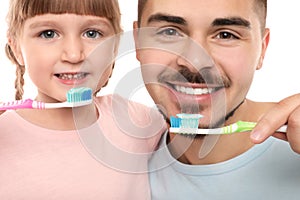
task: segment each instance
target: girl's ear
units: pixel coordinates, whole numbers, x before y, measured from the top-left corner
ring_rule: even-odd
[[[11,39],[12,38],[8,38],[8,43],[6,47],[6,50],[7,56],[17,64],[24,66],[25,65],[22,53],[20,48],[16,41]]]

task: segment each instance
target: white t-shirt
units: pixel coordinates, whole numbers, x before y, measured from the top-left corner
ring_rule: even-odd
[[[175,160],[170,154],[166,145],[166,133],[161,142],[160,147],[150,162],[150,184],[152,192],[152,199],[155,200],[300,200],[300,156],[292,151],[288,143],[274,138],[270,138],[265,142],[254,147],[239,156],[224,162],[208,165],[186,165]]]

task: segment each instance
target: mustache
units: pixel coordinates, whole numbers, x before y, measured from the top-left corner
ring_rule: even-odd
[[[231,81],[226,77],[219,74],[221,73],[216,73],[215,70],[210,69],[208,68],[202,69],[198,72],[193,72],[187,68],[183,68],[177,71],[165,69],[162,73],[158,75],[158,82],[160,83],[173,82],[171,81],[182,82],[186,82],[200,84],[208,84],[221,85],[225,87],[229,87],[231,85]]]

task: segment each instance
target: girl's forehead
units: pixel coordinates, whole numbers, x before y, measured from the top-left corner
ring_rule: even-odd
[[[10,8],[7,17],[9,28],[12,34],[20,29],[26,20],[33,17],[40,15],[47,14],[64,14],[68,13],[70,14],[85,15],[101,17],[108,19],[113,26],[116,32],[118,33],[122,31],[120,24],[121,24],[121,17],[118,1],[116,0],[10,0]]]
[[[119,10],[117,2],[113,0],[71,0],[73,1],[67,0],[42,0],[44,1],[38,0],[15,0],[11,7],[17,12],[13,12],[19,14],[25,18],[47,13],[59,14],[66,13],[70,13],[82,15],[91,15],[105,17],[112,19],[117,15],[119,15]]]
[[[66,0],[62,0],[58,1],[54,0],[42,0],[44,1],[38,0],[32,0],[34,1],[29,1],[28,5],[24,7],[24,14],[32,15],[36,15],[48,13],[59,14],[66,13],[70,13],[82,15],[86,15],[107,16],[111,16],[113,12],[114,14],[114,10],[112,7],[108,13],[104,8],[104,7],[109,5],[103,5],[99,2],[104,2],[102,1],[85,1],[81,2],[77,0],[71,0],[73,1]]]

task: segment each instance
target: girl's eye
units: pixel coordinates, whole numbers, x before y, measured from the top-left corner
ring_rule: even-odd
[[[84,36],[89,38],[96,39],[102,36],[102,34],[98,31],[94,30],[90,30],[86,32],[85,31]]]
[[[47,31],[43,31],[40,35],[40,37],[47,39],[49,39],[57,37],[57,33],[55,31],[49,30],[45,30]]]
[[[229,32],[220,32],[217,36],[218,39],[240,39],[238,37],[233,34]]]

